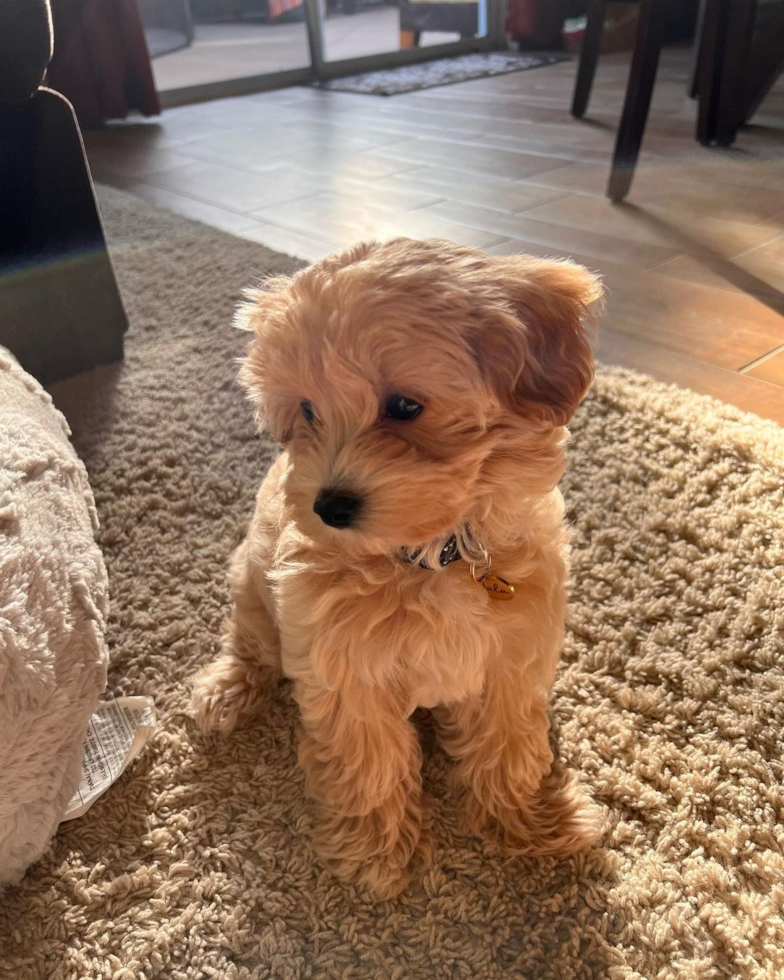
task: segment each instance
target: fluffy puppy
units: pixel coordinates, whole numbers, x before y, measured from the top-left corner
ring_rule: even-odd
[[[583,326],[587,307],[602,295],[598,280],[578,264],[522,256],[494,257],[444,241],[366,242],[249,294],[236,322],[255,334],[242,374],[262,425],[285,447],[260,488],[248,536],[233,557],[230,574],[233,605],[218,658],[195,679],[194,707],[203,729],[228,732],[252,713],[281,673],[292,680],[303,728],[299,756],[309,792],[320,804],[316,840],[319,853],[341,878],[366,882],[382,898],[404,887],[415,860],[429,855],[420,748],[410,716],[418,706],[433,709],[440,737],[466,790],[470,826],[497,836],[513,853],[562,856],[590,845],[599,834],[595,810],[555,761],[548,740],[548,700],[564,633],[567,538],[558,481],[564,469],[565,426],[593,378],[592,356]]]

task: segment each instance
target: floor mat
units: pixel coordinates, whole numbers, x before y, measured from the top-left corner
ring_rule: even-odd
[[[548,55],[518,54],[511,52],[489,52],[468,54],[355,75],[316,83],[318,87],[339,91],[361,94],[387,96],[452,84],[459,82],[546,66],[564,60],[564,56]]]
[[[403,980],[575,978],[770,977],[784,973],[782,902],[782,629],[784,625],[784,436],[779,428],[720,404],[616,370],[603,370],[575,420],[564,493],[573,530],[572,598],[564,656],[555,687],[554,720],[563,761],[578,769],[589,792],[607,809],[607,831],[599,847],[571,861],[512,859],[464,832],[447,762],[424,726],[425,783],[434,804],[435,865],[396,900],[373,904],[323,871],[309,845],[311,817],[296,759],[296,710],[283,684],[256,721],[229,739],[199,736],[189,715],[187,679],[214,655],[227,603],[226,562],[249,522],[258,483],[276,450],[254,432],[250,407],[234,379],[246,336],[230,327],[240,290],[260,276],[295,269],[298,262],[104,190],[100,200],[131,325],[125,364],[96,371],[55,388],[94,486],[112,592],[110,694],[150,694],[159,708],[160,730],[135,763],[83,818],[63,825],[49,853],[0,902],[0,976],[22,980],[228,980],[324,978]]]

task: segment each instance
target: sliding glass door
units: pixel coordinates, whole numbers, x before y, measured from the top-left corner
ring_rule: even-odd
[[[164,106],[334,78],[464,52],[487,50],[503,46],[505,0],[138,0],[159,89]]]
[[[321,12],[324,53],[324,61],[328,63],[350,62],[357,58],[380,56],[395,52],[429,47],[467,40],[471,41],[486,34],[485,0],[332,0]]]
[[[448,55],[500,47],[504,41],[503,19],[507,0],[333,0],[337,4],[349,3],[346,9],[336,8],[333,14],[322,0],[306,0],[313,66],[320,78],[332,78],[354,73],[371,71]]]
[[[306,24],[304,0],[138,0],[157,87],[168,104],[211,96],[223,86],[230,87],[239,81],[261,75],[283,77],[293,71],[309,71],[311,66],[310,48]]]

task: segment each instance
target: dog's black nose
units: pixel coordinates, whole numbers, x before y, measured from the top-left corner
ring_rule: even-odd
[[[333,494],[329,492],[321,492],[314,504],[314,510],[324,523],[334,528],[345,528],[351,526],[357,516],[360,505],[360,500],[351,496]]]

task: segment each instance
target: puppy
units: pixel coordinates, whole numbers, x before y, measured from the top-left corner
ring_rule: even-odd
[[[233,605],[219,657],[195,679],[194,708],[202,728],[227,733],[253,713],[281,673],[292,680],[303,728],[299,756],[309,794],[318,801],[317,849],[339,877],[367,883],[380,898],[400,892],[418,860],[429,858],[420,748],[410,717],[417,707],[433,709],[441,741],[466,789],[469,826],[496,836],[515,854],[564,855],[586,847],[598,837],[597,812],[554,759],[548,740],[549,695],[564,634],[567,537],[558,482],[564,468],[565,427],[592,379],[593,363],[583,323],[587,308],[602,296],[598,280],[578,264],[523,256],[493,257],[443,241],[400,240],[364,243],[249,294],[236,323],[255,334],[242,374],[262,425],[285,447],[260,488],[249,534],[233,557],[230,574]]]

